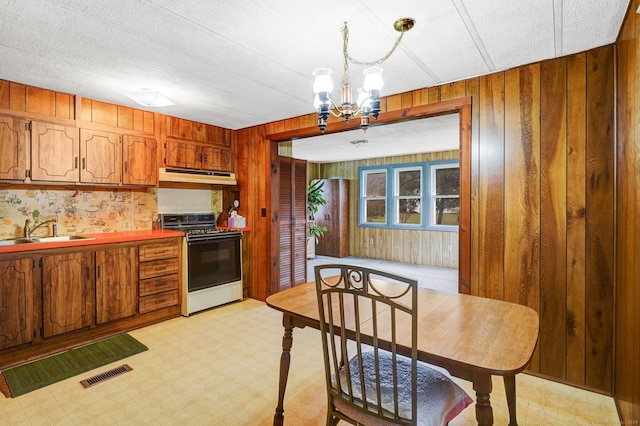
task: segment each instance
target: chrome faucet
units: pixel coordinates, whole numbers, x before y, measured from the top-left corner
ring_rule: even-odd
[[[53,218],[39,223],[32,228],[30,226],[30,219],[26,219],[25,224],[23,230],[24,234],[24,238],[31,238],[31,233],[37,229],[41,227],[50,223],[52,224],[52,236],[57,238],[57,218]]]

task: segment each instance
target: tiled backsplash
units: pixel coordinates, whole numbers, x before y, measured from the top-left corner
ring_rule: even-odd
[[[150,229],[152,220],[157,211],[157,197],[155,188],[137,191],[118,189],[100,191],[66,190],[53,190],[43,188],[26,190],[16,189],[0,189],[0,239],[22,236],[25,219],[30,219],[32,224],[56,217],[58,221],[58,234],[63,235]],[[45,235],[49,230],[44,227],[35,231],[35,235]]]

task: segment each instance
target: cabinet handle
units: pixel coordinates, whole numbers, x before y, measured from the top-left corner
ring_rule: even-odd
[[[88,267],[86,267],[86,280],[90,280],[90,268]]]
[[[82,161],[82,168],[83,170],[86,169],[86,158],[83,158]]]
[[[125,172],[129,173],[127,172],[129,171],[128,169],[128,161],[125,161],[124,168]]]
[[[75,157],[74,160],[74,169],[78,169],[78,157]]]
[[[101,276],[101,266],[98,266],[97,269],[96,273],[96,277],[98,280]]]
[[[203,154],[203,163],[207,164],[206,163],[208,162],[208,158],[207,154]]]

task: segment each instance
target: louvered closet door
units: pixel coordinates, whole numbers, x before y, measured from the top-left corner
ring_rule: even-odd
[[[291,231],[293,222],[292,209],[293,186],[292,175],[292,159],[287,157],[280,157],[279,210],[279,292],[292,287],[293,240]]]
[[[293,168],[294,175],[293,214],[294,218],[292,231],[293,245],[293,268],[292,270],[294,285],[304,284],[307,280],[306,277],[307,273],[306,264],[306,218],[307,162],[304,160],[294,160]]]
[[[279,205],[279,291],[281,291],[306,282],[306,172],[307,166],[306,161],[282,156],[278,158],[280,162]]]

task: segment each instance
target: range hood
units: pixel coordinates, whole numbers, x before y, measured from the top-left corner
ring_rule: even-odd
[[[189,183],[195,183],[217,185],[237,185],[236,177],[234,173],[203,170],[172,168],[159,168],[159,181],[162,182]]]

